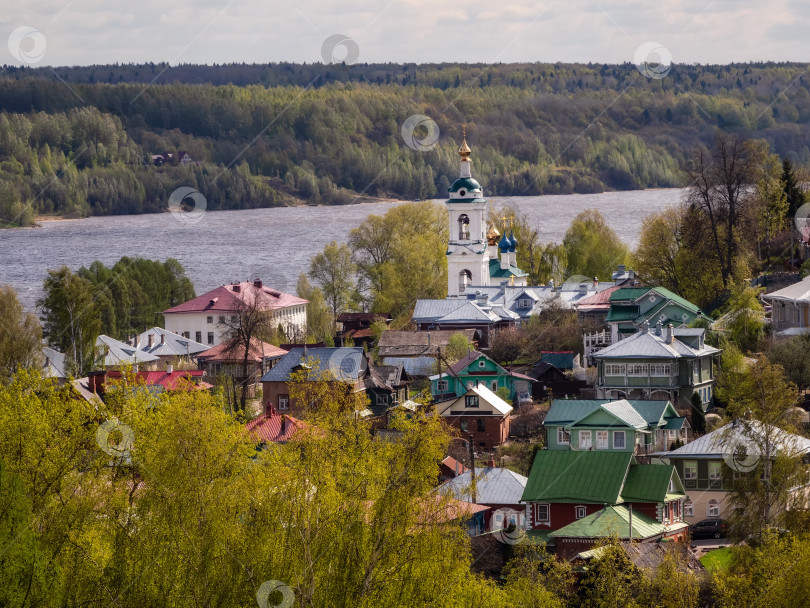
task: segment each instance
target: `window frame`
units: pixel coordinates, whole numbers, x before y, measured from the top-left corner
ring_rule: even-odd
[[[202,331],[195,331],[195,341],[198,343],[202,343]]]
[[[587,516],[587,507],[582,505],[578,505],[576,506],[575,507],[575,519],[579,520]]]
[[[708,479],[711,481],[720,481],[722,478],[722,469],[721,462],[715,461],[708,461]]]
[[[644,377],[649,376],[648,365],[646,364],[627,364],[627,377]]]
[[[558,445],[570,445],[571,439],[571,435],[570,431],[566,431],[564,427],[558,427],[557,440]]]
[[[545,524],[550,525],[550,503],[534,503],[534,515],[535,523]],[[545,517],[541,517],[541,510],[545,510]]]
[[[480,401],[478,395],[465,395],[465,408],[480,408]]]
[[[685,501],[683,507],[683,513],[684,517],[690,517],[694,516],[694,503],[691,501]]]
[[[624,364],[606,363],[604,369],[604,376],[626,376],[626,365]]]
[[[284,410],[289,410],[289,394],[278,394],[278,407],[279,411]]]
[[[206,319],[207,324],[213,324],[213,316],[207,316],[207,321]]]
[[[378,393],[377,392],[375,401],[377,406],[386,405],[390,404],[389,403],[388,396],[386,393]]]
[[[437,391],[441,393],[449,389],[449,384],[448,380],[441,379],[437,381]]]
[[[595,430],[595,446],[597,450],[609,450],[609,432],[606,430]],[[601,437],[602,441],[599,441]]]
[[[697,480],[698,474],[698,467],[697,460],[683,460],[683,468],[684,480]],[[691,471],[691,474],[687,471]]]
[[[715,499],[710,499],[707,504],[707,517],[719,517],[719,501]]]
[[[650,377],[671,377],[671,364],[649,364],[649,373]]]
[[[480,433],[485,433],[486,431],[486,420],[483,418],[478,418],[476,419],[477,425],[477,432]]]
[[[593,438],[591,430],[579,430],[578,435],[578,448],[581,450],[590,450],[593,446]],[[587,447],[583,447],[583,438],[587,436]]]
[[[208,332],[207,337],[207,344],[210,345],[214,345],[215,337],[215,336],[214,332]]]
[[[613,430],[613,448],[622,450],[626,449],[627,444],[626,441],[626,432],[622,430]],[[617,446],[616,438],[620,436],[621,438],[621,446]]]

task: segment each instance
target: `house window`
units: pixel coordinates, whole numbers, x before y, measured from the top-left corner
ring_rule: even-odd
[[[650,376],[659,377],[668,377],[672,374],[670,372],[671,368],[669,364],[650,364]]]
[[[719,517],[719,504],[716,499],[712,499],[708,502],[707,509],[707,515],[710,517]]]
[[[278,396],[278,402],[279,410],[285,410],[289,409],[289,394],[284,394]]]
[[[498,387],[498,385],[497,380],[493,380],[491,383],[490,387],[493,392],[497,391]]]
[[[483,419],[478,418],[480,419],[477,419],[477,430],[480,434],[486,431],[486,421]]]
[[[190,337],[190,332],[186,331],[181,333],[182,337],[189,339]]]
[[[614,431],[613,436],[613,445],[614,449],[625,449],[626,445],[625,440],[625,431]]]
[[[540,523],[549,524],[550,520],[549,505],[547,504],[534,504],[535,512],[535,522]]]
[[[576,519],[580,519],[586,517],[587,513],[587,510],[585,506],[576,506],[575,509],[575,513]]]
[[[625,376],[625,365],[613,364],[605,364],[605,376]]]
[[[231,323],[236,324],[238,320],[238,318],[236,315],[232,315],[231,318]]]
[[[486,361],[482,359],[483,360],[479,360],[478,364],[479,368],[484,368],[486,365]]]
[[[596,448],[602,450],[608,449],[608,431],[596,431]]]
[[[447,390],[448,390],[448,381],[446,380],[439,380],[437,383],[437,389],[439,392],[443,392]]]
[[[627,372],[628,376],[647,376],[647,366],[643,364],[632,364],[627,366]]]
[[[570,432],[566,431],[563,427],[558,427],[558,433],[557,440],[558,444],[570,444]]]
[[[697,479],[697,461],[684,461],[684,480],[693,480]]]
[[[218,323],[223,324],[225,323],[225,317],[223,316],[219,316],[218,319]]]
[[[476,395],[469,395],[465,397],[465,407],[475,408],[479,408],[479,397]]]
[[[195,341],[199,343],[201,343],[202,339],[202,332],[200,331],[196,331],[195,334]]]
[[[467,432],[468,430],[468,421],[466,420],[461,420],[460,423],[460,430],[463,432]]]
[[[592,432],[589,430],[579,430],[579,448],[582,450],[586,450],[591,449],[592,445]]]
[[[663,518],[662,522],[665,523],[669,520],[670,514],[670,507],[669,503],[665,503],[663,509]]]
[[[684,515],[685,517],[689,517],[693,516],[693,503],[690,501],[688,501],[684,503]]]
[[[532,300],[528,299],[529,298],[519,299],[519,308],[531,308],[531,306]]]
[[[213,322],[213,316],[207,316],[207,322],[208,324],[212,324]]]
[[[708,462],[708,475],[710,480],[721,480],[721,462]]]
[[[207,337],[207,344],[209,345],[213,345],[214,343],[214,333],[212,332],[208,332]]]
[[[380,406],[389,404],[388,403],[388,395],[386,394],[377,394],[376,397],[376,405]]]

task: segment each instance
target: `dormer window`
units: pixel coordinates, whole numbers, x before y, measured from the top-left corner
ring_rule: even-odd
[[[532,300],[528,298],[523,298],[519,300],[518,301],[518,307],[522,309],[526,309],[531,308]]]

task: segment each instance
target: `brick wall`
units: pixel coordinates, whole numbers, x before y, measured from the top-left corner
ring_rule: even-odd
[[[465,438],[467,434],[471,434],[476,448],[488,448],[498,446],[505,442],[509,434],[510,416],[474,415],[456,415],[446,417],[446,421],[452,426],[459,430],[460,435]],[[479,430],[479,421],[482,421],[483,430]]]

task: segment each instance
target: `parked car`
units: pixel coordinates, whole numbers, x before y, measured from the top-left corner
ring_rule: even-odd
[[[690,534],[693,539],[706,538],[722,538],[727,536],[728,526],[726,520],[716,519],[706,519],[690,526]]]

